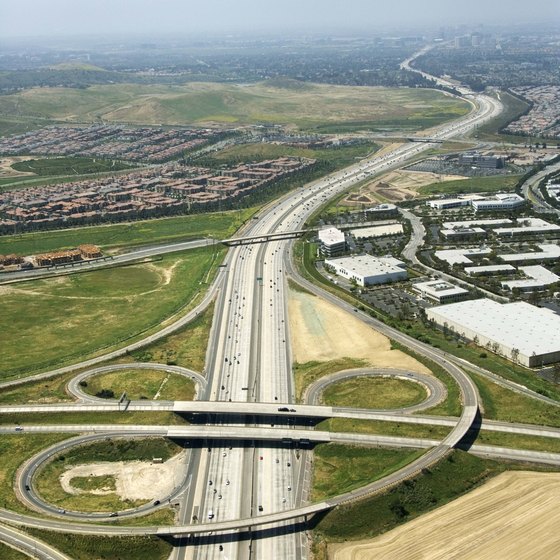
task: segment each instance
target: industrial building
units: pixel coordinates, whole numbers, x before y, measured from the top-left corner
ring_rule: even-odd
[[[325,265],[332,267],[335,273],[351,281],[355,281],[358,285],[363,286],[393,282],[407,279],[406,263],[392,257],[374,257],[370,255],[359,255],[361,256],[346,257],[334,259],[325,259]]]
[[[528,367],[538,367],[545,364],[560,361],[560,316],[549,309],[536,307],[525,302],[502,304],[486,298],[434,307],[426,310],[427,318],[442,327],[453,330],[465,339],[474,340],[478,345]]]
[[[434,256],[441,260],[448,262],[450,266],[458,264],[473,264],[473,261],[469,257],[473,256],[476,257],[480,257],[488,255],[491,253],[491,248],[479,247],[477,248],[450,249],[435,251]]]
[[[318,236],[320,243],[320,251],[324,256],[329,257],[337,256],[343,254],[346,248],[345,236],[342,231],[334,227],[333,227],[323,229],[318,231]]]
[[[459,155],[458,162],[459,165],[467,165],[480,168],[495,169],[502,169],[504,166],[504,162],[503,158],[493,155],[482,155],[477,152],[467,152]]]
[[[538,265],[531,266],[519,267],[519,271],[525,274],[526,279],[510,280],[501,282],[502,286],[511,290],[516,288],[522,291],[533,291],[546,289],[547,287],[560,281],[560,277],[542,266]]]
[[[552,224],[539,218],[525,218],[518,220],[516,227],[507,227],[494,229],[494,232],[500,237],[517,237],[525,235],[554,234],[558,235],[560,232],[560,226],[556,224]]]
[[[403,225],[399,223],[395,223],[393,224],[389,224],[364,228],[355,229],[351,230],[351,234],[357,239],[382,237],[394,235],[398,235],[403,233]]]
[[[481,266],[465,267],[464,272],[470,276],[479,276],[499,274],[510,274],[516,272],[517,269],[513,266],[508,264],[502,265],[491,265]]]
[[[527,252],[511,254],[503,254],[497,255],[501,260],[508,263],[515,262],[540,261],[560,259],[560,246],[553,244],[538,244],[540,251]]]
[[[433,280],[412,285],[413,290],[420,294],[424,298],[434,301],[440,304],[445,304],[460,301],[468,298],[469,294],[468,290],[461,288],[442,280]]]
[[[369,219],[376,219],[388,217],[392,217],[398,215],[398,209],[395,204],[387,203],[383,203],[366,209],[365,208],[364,212]]]
[[[491,228],[499,226],[504,226],[512,224],[512,220],[507,218],[501,219],[478,219],[462,221],[456,221],[446,222],[442,223],[442,228],[445,229],[463,228],[464,227],[468,228],[475,227],[489,227]]]
[[[486,231],[479,227],[456,227],[458,228],[446,229],[442,229],[440,232],[443,237],[447,240],[457,241],[474,239],[486,237]]]

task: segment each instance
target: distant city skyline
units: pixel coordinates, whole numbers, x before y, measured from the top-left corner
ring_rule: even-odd
[[[225,34],[275,32],[317,32],[380,31],[387,27],[412,27],[469,24],[516,24],[560,21],[560,8],[557,0],[536,0],[532,2],[510,0],[506,3],[489,0],[472,0],[468,3],[459,3],[446,0],[399,0],[389,3],[372,0],[314,0],[273,2],[264,0],[208,0],[204,2],[187,0],[47,0],[0,0],[0,37],[5,39],[19,37],[64,37],[80,35],[114,35],[118,34],[155,36],[165,34],[193,34],[200,33]]]

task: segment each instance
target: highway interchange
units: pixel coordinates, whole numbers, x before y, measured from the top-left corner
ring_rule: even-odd
[[[52,447],[28,462],[18,478],[18,493],[30,506],[57,516],[47,519],[0,510],[0,521],[25,526],[46,527],[57,531],[100,534],[154,534],[179,536],[172,558],[306,558],[308,553],[305,526],[297,522],[313,514],[390,486],[437,462],[462,440],[466,433],[480,422],[478,411],[479,399],[475,386],[454,358],[382,324],[300,277],[290,260],[290,241],[277,240],[262,244],[232,246],[214,282],[199,305],[186,316],[142,341],[101,357],[33,377],[38,379],[92,366],[153,342],[188,323],[215,299],[215,313],[206,360],[205,378],[195,372],[175,370],[194,379],[198,387],[196,403],[126,402],[126,411],[171,409],[177,412],[213,414],[213,425],[174,426],[24,426],[23,433],[43,431],[89,432],[85,435]],[[357,316],[378,330],[442,366],[460,386],[463,409],[460,418],[433,420],[444,422],[452,429],[442,441],[318,432],[303,419],[357,415],[391,421],[416,418],[419,423],[431,421],[429,417],[410,416],[410,411],[356,411],[295,404],[287,307],[287,277]],[[73,511],[62,514],[31,492],[34,468],[65,445],[75,445],[84,438],[97,438],[109,435],[134,437],[153,435],[213,442],[191,447],[187,471],[179,474],[183,482],[170,499],[179,503],[178,525],[170,527],[143,527],[85,524],[82,519],[96,517]],[[318,504],[307,505],[310,477],[310,453],[305,451],[309,440],[427,448],[427,452],[408,466],[361,489]],[[366,178],[397,168],[434,144],[411,142],[383,155],[366,159],[287,195],[267,207],[244,228],[243,237],[301,230],[307,218],[329,199]],[[474,108],[469,115],[430,131],[430,139],[443,140],[466,133],[500,113],[499,100],[462,90]],[[470,450],[487,455],[560,464],[558,455],[473,446]],[[71,390],[80,401],[67,405],[49,405],[84,409],[124,408],[125,403],[105,404],[92,401],[78,389],[85,372],[71,382]],[[535,427],[509,426],[483,422],[482,429],[528,430],[534,434],[558,437],[559,431]],[[28,412],[36,409],[22,406],[1,408],[1,412]],[[268,526],[266,533],[247,531],[248,527]],[[17,538],[6,529],[0,533],[0,539]],[[310,389],[309,398],[315,403],[320,389]],[[263,424],[271,415],[276,418],[274,427]],[[203,539],[191,541],[187,535],[205,534]],[[434,384],[427,392],[433,396],[439,389]],[[284,422],[278,408],[288,408]],[[252,424],[245,424],[246,415],[251,414]],[[2,386],[18,384],[18,379]],[[225,540],[217,532],[227,532]]]

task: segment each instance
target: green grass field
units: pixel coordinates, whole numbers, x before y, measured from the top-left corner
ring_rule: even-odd
[[[111,347],[130,341],[152,329],[159,329],[164,321],[186,307],[201,290],[201,282],[206,281],[221,259],[220,252],[217,257],[209,247],[166,256],[159,262],[111,269],[105,269],[53,279],[38,280],[5,288],[1,303],[0,330],[3,334],[0,341],[1,371],[4,378],[27,374],[65,362],[84,358]]]
[[[338,382],[327,387],[323,393],[323,400],[325,404],[333,406],[350,406],[360,408],[367,408],[386,409],[410,406],[421,402],[428,397],[425,388],[420,384],[405,380],[370,377],[364,377]]]
[[[521,175],[508,175],[506,176],[484,177],[471,178],[463,180],[449,181],[445,181],[424,186],[419,189],[419,194],[425,196],[444,194],[457,194],[483,192],[511,191],[516,185]]]
[[[188,423],[182,416],[166,411],[152,411],[92,412],[45,412],[0,414],[0,424],[5,425],[18,426],[51,424],[64,425],[74,425],[108,424],[131,425],[137,424],[146,425],[183,425]]]
[[[100,118],[107,122],[124,122],[133,124],[164,125],[200,124],[212,122],[229,124],[272,123],[293,124],[301,128],[333,132],[337,131],[375,128],[412,129],[435,125],[468,112],[469,105],[433,90],[400,88],[396,89],[307,84],[302,88],[287,88],[265,82],[246,85],[193,82],[180,86],[123,84],[92,86],[85,89],[59,88],[36,88],[0,97],[0,114],[19,114],[70,122],[93,122]]]
[[[0,557],[4,560],[29,560],[29,556],[10,547],[0,542]]]
[[[312,501],[319,501],[356,489],[381,478],[399,469],[421,455],[423,451],[400,450],[394,449],[381,449],[333,444],[320,444],[314,448],[314,467],[311,497]]]
[[[136,370],[122,370],[103,374],[92,377],[86,381],[87,386],[81,388],[87,393],[95,395],[105,389],[112,390],[117,397],[126,391],[128,399],[134,400],[145,399],[154,400],[158,394],[158,400],[193,400],[195,393],[195,387],[193,381],[177,374],[171,374],[164,371],[140,369]]]
[[[28,255],[60,249],[71,248],[83,243],[97,244],[105,250],[146,245],[159,244],[211,237],[218,239],[229,237],[247,220],[256,212],[258,208],[250,208],[241,210],[176,217],[69,229],[7,236],[0,236],[0,254],[16,253],[22,255]]]
[[[67,554],[75,560],[167,560],[172,550],[171,544],[155,536],[151,537],[119,537],[99,536],[77,535],[58,533],[35,529],[28,532]]]
[[[130,165],[119,161],[79,157],[61,157],[59,158],[50,158],[26,160],[14,163],[11,167],[17,171],[33,173],[38,176],[55,176],[82,175],[87,174],[118,171],[135,167],[134,165]]]

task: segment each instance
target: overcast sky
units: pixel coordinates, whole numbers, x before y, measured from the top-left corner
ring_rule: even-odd
[[[408,27],[415,25],[453,25],[463,23],[522,23],[527,21],[560,22],[560,0],[300,0],[0,0],[0,37],[129,34],[160,35],[166,33],[201,32],[232,33],[283,30],[306,31],[360,31],[401,24]]]

